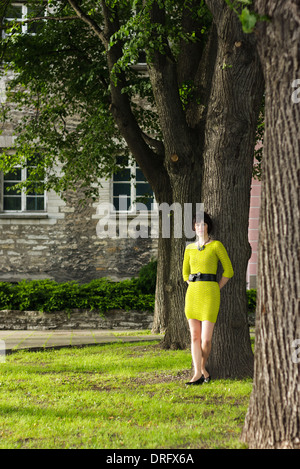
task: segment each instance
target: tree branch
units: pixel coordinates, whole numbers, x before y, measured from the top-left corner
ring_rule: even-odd
[[[121,91],[125,89],[127,84],[124,72],[119,72],[117,84],[111,80],[111,103],[110,110],[113,116],[121,134],[126,141],[131,152],[155,192],[162,178],[164,170],[163,163],[163,158],[153,151],[149,141],[143,133],[132,111],[130,99],[127,93]],[[118,31],[120,27],[117,12],[107,7],[106,2],[102,0],[102,9],[104,17],[104,33],[105,37],[109,38]],[[122,45],[118,42],[107,50],[107,61],[110,75],[114,66],[122,55]],[[154,146],[154,140],[152,140],[152,146]]]
[[[159,117],[164,140],[167,158],[170,159],[173,154],[182,154],[182,162],[186,155],[184,148],[186,148],[191,139],[190,130],[187,124],[185,113],[183,109],[179,93],[178,84],[178,72],[176,62],[173,57],[169,52],[169,45],[166,33],[163,39],[163,44],[165,53],[157,49],[153,51],[149,50],[153,58],[148,65],[149,74],[151,82],[157,110]],[[151,23],[165,26],[165,9],[160,6],[157,1],[153,1],[150,13],[151,17]],[[152,38],[154,43],[157,42],[156,32],[152,28]],[[180,134],[180,139],[177,138]]]
[[[18,20],[18,24],[19,22],[23,24],[24,23],[30,23],[35,21],[48,20],[62,21],[71,20],[77,20],[81,19],[77,16],[56,17],[52,16],[43,16],[41,17],[36,17],[25,20],[19,21]]]
[[[192,4],[184,8],[182,19],[182,27],[184,32],[188,33],[195,32],[197,40],[192,42],[182,39],[180,45],[180,51],[178,59],[178,79],[179,85],[185,81],[190,81],[194,79],[204,48],[204,43],[202,31],[203,25],[195,15],[195,10],[199,4],[199,0],[193,0]]]
[[[195,88],[195,95],[193,100],[188,105],[186,111],[188,124],[194,127],[201,125],[204,130],[208,106],[211,90],[217,54],[217,33],[215,24],[213,23],[210,29],[209,35],[200,60],[197,65],[198,68],[195,74],[194,80]]]
[[[74,0],[68,0],[68,1],[70,5],[76,13],[79,18],[84,22],[90,26],[90,27],[100,39],[107,50],[108,47],[108,42],[105,37],[102,30],[99,26],[95,20],[85,13],[84,12]]]
[[[153,147],[158,155],[162,157],[164,156],[165,151],[163,143],[159,140],[153,138],[146,134],[147,133],[142,132],[142,136],[145,141],[149,146]]]
[[[164,169],[162,164],[163,160],[150,146],[158,148],[158,143],[152,139],[152,145],[149,146],[149,139],[147,140],[140,127],[132,111],[129,97],[126,93],[122,93],[122,89],[126,88],[126,79],[125,75],[122,71],[118,76],[118,81],[116,85],[111,79],[110,87],[111,101],[110,110],[121,134],[126,141],[131,152],[137,161],[149,183],[155,191],[159,182],[158,174],[162,173]],[[122,47],[120,42],[109,48],[109,41],[111,36],[118,31],[120,26],[116,12],[116,9],[108,8],[105,1],[101,1],[104,24],[103,30],[96,22],[96,21],[84,12],[75,0],[68,0],[70,5],[76,13],[79,18],[91,28],[104,45],[106,50],[108,67],[110,75],[114,66],[122,55]],[[161,151],[164,146],[160,146]]]

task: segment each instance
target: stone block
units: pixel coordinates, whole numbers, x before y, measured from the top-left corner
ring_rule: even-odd
[[[153,322],[153,313],[149,312],[144,312],[117,310],[113,310],[101,315],[98,311],[80,310],[74,310],[69,313],[63,312],[43,313],[36,311],[24,311],[4,310],[0,312],[0,330],[43,330],[60,329],[64,330],[69,329],[123,329],[128,330],[151,329]]]

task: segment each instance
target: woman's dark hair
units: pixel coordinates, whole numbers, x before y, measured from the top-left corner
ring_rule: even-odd
[[[207,229],[208,234],[210,234],[213,228],[213,223],[211,218],[205,211],[204,213],[204,223],[207,223],[208,227],[208,231]]]
[[[205,222],[208,226],[208,227],[207,231],[209,235],[210,234],[213,228],[213,223],[211,218],[207,212],[204,212],[204,224]],[[199,213],[197,213],[195,217],[193,219],[193,229],[195,232],[195,226],[196,220],[201,218],[201,214]]]

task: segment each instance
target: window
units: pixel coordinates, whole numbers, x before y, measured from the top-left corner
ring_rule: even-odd
[[[26,4],[18,3],[12,3],[6,8],[5,15],[4,24],[9,27],[8,23],[13,21],[16,22],[20,22],[28,18],[36,16],[39,17],[44,16],[44,6],[41,5],[37,6],[27,6]],[[27,33],[34,34],[37,32],[38,24],[39,23],[34,22],[30,23],[20,23],[19,33]],[[6,33],[2,33],[5,35]]]
[[[133,212],[146,210],[145,205],[147,210],[151,210],[154,199],[153,191],[150,185],[145,178],[141,170],[135,162],[126,161],[123,169],[122,169],[113,176],[113,203],[115,211],[126,211]],[[123,161],[122,157],[117,158],[117,163],[121,163]]]
[[[14,186],[19,183],[26,180],[29,172],[33,170],[35,166],[29,166],[25,168],[16,167],[15,170],[4,175],[3,180],[3,212],[32,212],[45,211],[45,193],[40,193],[33,190],[28,193],[25,192],[25,190],[15,189]]]

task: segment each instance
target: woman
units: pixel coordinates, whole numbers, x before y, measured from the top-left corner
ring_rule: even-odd
[[[197,241],[187,246],[184,253],[183,270],[183,278],[188,284],[188,289],[186,294],[185,309],[185,313],[188,320],[191,336],[191,350],[194,368],[194,375],[187,385],[197,385],[208,382],[212,379],[205,367],[211,348],[212,335],[215,323],[218,315],[220,304],[220,291],[233,275],[233,270],[232,265],[225,248],[221,242],[216,240],[212,240],[209,235],[212,229],[212,220],[206,212],[204,214],[204,223],[195,223],[195,229],[197,237]],[[219,260],[223,268],[223,274],[221,280],[217,284],[216,275]]]

